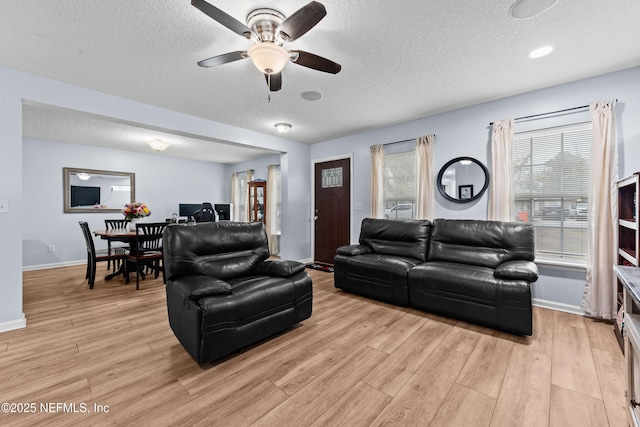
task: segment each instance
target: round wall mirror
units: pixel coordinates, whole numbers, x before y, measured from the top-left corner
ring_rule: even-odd
[[[437,183],[438,191],[448,200],[458,203],[465,203],[477,200],[482,196],[488,187],[489,183],[489,171],[482,163],[475,159],[470,157],[458,157],[446,163],[439,172],[437,179]]]

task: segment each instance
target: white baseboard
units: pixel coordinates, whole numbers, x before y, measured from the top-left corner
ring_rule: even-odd
[[[565,312],[582,316],[586,315],[585,314],[584,310],[577,306],[562,303],[546,300],[534,298],[532,300],[532,305],[553,310]]]
[[[86,264],[87,260],[81,260],[79,261],[71,261],[56,263],[46,264],[27,266],[23,266],[22,271],[32,271],[46,269],[64,267],[80,265]]]
[[[1,323],[0,324],[0,333],[18,329],[25,328],[26,326],[26,318],[23,312],[22,317],[22,319],[17,319],[12,321]]]

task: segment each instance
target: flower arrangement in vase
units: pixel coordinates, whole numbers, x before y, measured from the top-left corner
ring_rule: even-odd
[[[135,223],[140,219],[151,215],[151,211],[145,203],[141,202],[134,202],[126,204],[122,210],[122,212],[125,218],[126,219],[130,220],[130,228],[135,230]]]

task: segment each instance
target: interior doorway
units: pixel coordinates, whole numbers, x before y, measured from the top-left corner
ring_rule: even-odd
[[[350,193],[351,185],[350,158],[339,159],[316,163],[314,169],[314,209],[313,213],[314,227],[314,261],[323,263],[332,264],[337,247],[350,244]]]

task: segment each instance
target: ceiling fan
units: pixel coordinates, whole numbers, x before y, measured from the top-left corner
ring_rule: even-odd
[[[313,69],[333,74],[337,74],[341,69],[341,65],[330,60],[311,53],[299,50],[287,50],[283,48],[283,44],[298,39],[316,25],[326,14],[326,9],[320,2],[312,1],[287,18],[281,13],[276,10],[268,8],[260,8],[249,13],[247,17],[247,26],[204,0],[191,0],[192,5],[222,25],[236,33],[250,40],[255,43],[247,50],[231,52],[199,61],[198,65],[202,67],[209,67],[228,63],[243,59],[250,58],[256,67],[264,74],[270,91],[277,91],[281,89],[282,83],[281,71],[288,61]]]

